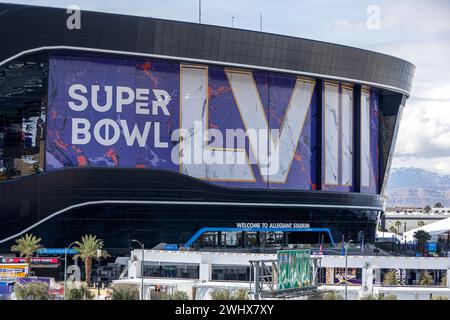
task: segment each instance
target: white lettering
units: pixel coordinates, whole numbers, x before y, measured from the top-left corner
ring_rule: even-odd
[[[78,91],[82,93],[87,93],[87,89],[84,85],[80,84],[74,84],[69,87],[68,93],[71,98],[79,101],[80,103],[81,104],[76,104],[72,101],[68,101],[68,106],[74,111],[79,111],[77,112],[84,111],[88,106],[88,99],[84,96],[76,92]]]
[[[89,131],[90,127],[90,123],[87,119],[79,118],[73,118],[72,121],[72,144],[81,145],[83,145],[89,143],[91,138],[91,135]],[[82,135],[81,139],[80,135]],[[82,127],[79,126],[82,125]]]
[[[168,147],[168,143],[166,142],[161,142],[160,137],[160,124],[159,122],[155,122],[154,127],[154,135],[155,133],[154,140],[154,146],[157,148],[166,148]]]
[[[97,141],[102,145],[106,146],[110,146],[116,143],[118,140],[120,136],[120,128],[118,124],[114,121],[110,119],[103,119],[98,122],[97,123],[94,128],[94,136]],[[104,129],[104,136],[102,136],[100,132],[103,127]],[[110,136],[110,127],[111,127],[113,131],[112,136]]]
[[[123,86],[118,86],[116,90],[116,108],[117,112],[122,112],[122,109],[123,105],[127,105],[131,104],[134,100],[135,94],[132,88]],[[123,97],[125,93],[126,97]]]
[[[159,107],[163,111],[164,115],[170,115],[169,110],[168,112],[167,106],[171,99],[170,95],[164,90],[154,89],[153,92],[155,96],[157,99],[157,101],[153,101],[152,106],[152,111],[153,115],[157,115],[158,113],[158,109]]]
[[[150,114],[150,110],[148,108],[148,103],[146,102],[138,102],[140,101],[136,102],[136,114],[148,115]],[[149,89],[145,89],[139,88],[137,89],[136,90],[136,100],[141,100],[148,101]]]
[[[142,134],[139,131],[137,124],[135,124],[131,133],[131,135],[129,131],[127,121],[123,120],[120,120],[120,123],[123,129],[123,133],[127,144],[129,146],[133,146],[136,139],[140,147],[145,147],[147,139],[151,126],[152,122],[146,122]]]
[[[97,85],[93,85],[92,88],[91,97],[92,105],[95,110],[99,112],[105,112],[109,110],[111,108],[112,104],[112,86],[105,86],[104,89],[106,93],[106,101],[104,105],[100,106],[98,102],[98,93],[101,87]]]

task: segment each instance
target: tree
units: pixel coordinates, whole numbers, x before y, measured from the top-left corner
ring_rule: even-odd
[[[30,264],[31,262],[31,258],[34,253],[43,247],[40,243],[42,238],[38,238],[31,234],[25,234],[25,236],[23,236],[19,239],[15,240],[16,244],[11,247],[11,251],[14,252],[18,252],[22,258],[23,255],[25,258],[25,263]]]
[[[173,294],[171,298],[171,300],[189,300],[189,298],[188,294],[184,291],[176,290]]]
[[[397,228],[396,230],[395,226],[391,226],[389,229],[389,231],[393,233],[397,233]]]
[[[97,239],[95,235],[86,235],[82,237],[82,242],[74,242],[78,247],[73,248],[79,253],[74,256],[74,258],[80,258],[84,261],[85,265],[85,276],[88,288],[91,284],[90,278],[92,267],[92,260],[98,258],[98,251],[100,251],[100,258],[110,256],[106,251],[102,250],[103,246],[103,240]]]
[[[14,287],[14,293],[18,300],[50,300],[50,295],[48,291],[49,287],[47,283],[41,282],[30,282],[23,285],[16,283]]]
[[[443,208],[443,206],[441,202],[438,202],[434,204],[434,207],[437,208]]]
[[[425,254],[425,245],[430,239],[431,241],[431,235],[427,232],[423,230],[419,230],[414,233],[414,237],[417,241],[421,250],[423,257]]]
[[[429,286],[433,284],[433,279],[430,273],[423,271],[421,274],[420,280],[419,281],[419,285]]]
[[[417,225],[420,227],[424,226],[425,224],[426,223],[422,220],[418,221]]]
[[[94,297],[93,293],[84,285],[83,285],[79,287],[81,288],[75,288],[69,289],[67,296],[67,300],[92,300]]]
[[[431,211],[431,207],[428,205],[427,204],[424,208],[424,211]]]
[[[441,282],[441,286],[443,286],[447,287],[447,275],[443,277],[442,276]]]
[[[139,290],[135,288],[114,288],[112,296],[112,300],[139,300]]]
[[[384,279],[383,283],[386,285],[399,285],[396,275],[396,271],[394,270],[390,270],[384,274]]]
[[[402,223],[400,221],[396,221],[395,224],[396,229],[397,227],[397,234],[400,234],[400,230],[399,232],[401,225],[402,227]]]

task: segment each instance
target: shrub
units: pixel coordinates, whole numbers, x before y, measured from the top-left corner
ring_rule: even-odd
[[[235,299],[232,300],[249,300],[249,296],[248,291],[247,289],[238,289],[234,294]]]
[[[91,300],[95,297],[94,296],[90,290],[85,286],[87,285],[81,285],[80,288],[72,288],[68,290],[66,298],[68,300]]]
[[[170,300],[169,294],[165,291],[157,291],[151,290],[151,300]]]
[[[399,283],[398,283],[395,270],[390,270],[384,274],[384,279],[383,283],[386,285],[399,285]]]
[[[14,293],[18,300],[50,300],[50,295],[48,291],[49,287],[47,283],[41,282],[31,282],[23,285],[19,284],[15,284],[14,289]]]
[[[428,286],[433,284],[433,280],[431,275],[430,274],[430,273],[424,271],[424,272],[421,273],[421,276],[419,281],[419,285]]]
[[[307,300],[323,300],[323,294],[314,294],[312,295],[308,295]]]
[[[447,287],[447,275],[443,277],[442,276],[441,282],[441,286]]]
[[[385,295],[379,295],[378,300],[397,300],[397,296],[394,294],[389,294]]]
[[[211,296],[212,300],[231,300],[231,292],[228,290],[215,289],[211,292]]]
[[[368,294],[366,295],[365,295],[359,298],[359,300],[377,300],[377,296],[374,294]]]
[[[335,291],[331,291],[323,294],[323,300],[343,300],[343,297],[339,292]]]
[[[176,290],[173,294],[171,298],[171,300],[189,300],[189,296],[188,296],[187,292],[178,290]]]
[[[229,290],[223,289],[215,289],[211,292],[211,296],[212,300],[248,300],[248,290],[244,289],[239,289],[235,291],[234,292]]]
[[[449,300],[449,298],[444,296],[434,296],[430,299],[433,300]]]
[[[112,300],[139,300],[139,290],[135,288],[114,288],[112,296]]]

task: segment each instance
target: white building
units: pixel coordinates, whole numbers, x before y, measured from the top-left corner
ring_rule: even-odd
[[[433,241],[437,241],[438,237],[443,236],[447,238],[449,237],[450,233],[450,217],[445,219],[413,229],[404,233],[403,235],[404,239],[404,241],[409,242],[415,241],[414,237],[414,233],[417,231],[422,230],[428,232],[431,236]]]

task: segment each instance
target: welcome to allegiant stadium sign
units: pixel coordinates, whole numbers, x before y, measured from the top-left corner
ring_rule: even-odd
[[[259,185],[276,184],[288,184],[291,179],[300,187],[308,189],[314,184],[315,131],[316,117],[315,80],[292,76],[201,65],[192,65],[161,61],[139,61],[130,59],[59,56],[50,57],[48,120],[47,133],[47,170],[65,166],[112,166],[168,169],[209,181],[247,183]],[[337,120],[324,124],[339,125]]]
[[[296,223],[298,222],[291,223],[287,223],[279,222],[275,223],[257,222],[237,222],[236,225],[237,228],[248,229],[257,228],[284,229],[300,229],[309,228],[311,224],[307,223]]]

